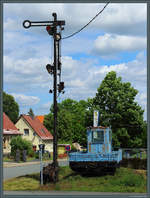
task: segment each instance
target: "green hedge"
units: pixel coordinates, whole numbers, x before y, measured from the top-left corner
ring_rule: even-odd
[[[121,162],[121,166],[123,167],[127,167],[135,169],[142,169],[146,170],[147,168],[147,159],[133,158],[128,158],[130,159],[124,158],[123,158]]]

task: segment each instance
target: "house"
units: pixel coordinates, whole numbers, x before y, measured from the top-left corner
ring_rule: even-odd
[[[34,116],[39,119],[42,124],[43,124],[44,120],[44,115],[37,115],[39,116]]]
[[[45,127],[40,121],[38,118],[30,116],[31,115],[27,115],[21,114],[19,118],[15,125],[21,131],[23,131],[23,135],[22,137],[27,140],[31,141],[33,146],[34,150],[39,150],[39,144],[45,144],[45,150],[48,150],[49,152],[53,152],[53,137],[52,135]]]
[[[10,142],[12,137],[18,136],[19,135],[23,135],[23,133],[22,133],[18,130],[14,124],[4,112],[3,115],[3,153],[5,154],[10,153],[11,149]]]

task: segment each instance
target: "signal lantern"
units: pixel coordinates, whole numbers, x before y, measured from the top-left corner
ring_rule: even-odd
[[[60,93],[64,88],[64,82],[60,82],[58,85],[58,92]]]
[[[52,27],[49,25],[45,27],[47,28],[46,29],[49,35],[53,35],[54,33],[54,27]]]
[[[48,65],[47,63],[46,68],[48,72],[48,73],[53,74],[54,68],[54,66],[49,64]]]

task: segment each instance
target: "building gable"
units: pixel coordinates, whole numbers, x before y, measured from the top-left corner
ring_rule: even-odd
[[[52,140],[53,138],[53,136],[51,134],[44,126],[39,120],[38,118],[32,118],[28,115],[21,115],[19,119],[16,124],[17,127],[18,125],[19,120],[21,120],[22,118],[22,120],[26,125],[27,126],[31,129],[30,130],[32,129],[33,134],[35,132],[37,136],[38,136],[43,140]]]

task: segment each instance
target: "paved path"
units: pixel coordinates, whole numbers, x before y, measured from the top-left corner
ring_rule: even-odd
[[[54,195],[58,197],[63,197],[68,198],[72,197],[77,197],[78,195],[86,198],[89,197],[91,198],[93,194],[94,195],[96,196],[100,195],[106,198],[108,197],[111,198],[112,195],[116,197],[114,198],[139,198],[147,198],[146,193],[123,193],[107,192],[77,192],[71,191],[73,192],[54,191],[4,191],[4,195],[23,195],[18,197],[21,198],[23,197],[21,196],[28,195],[36,195],[37,197],[41,197],[41,195],[49,195],[49,197]]]
[[[33,161],[31,162],[24,162],[20,163],[12,162],[3,162],[3,168],[12,167],[16,167],[29,165],[40,164],[40,161]],[[65,162],[69,160],[66,159],[59,159],[58,161],[60,165],[65,161]],[[43,161],[43,164],[52,163],[52,160],[48,160],[50,161]]]
[[[34,162],[18,163],[14,163],[10,162],[8,163],[4,162],[3,171],[3,176],[4,180],[5,180],[16,177],[24,175],[29,174],[40,172],[40,162],[38,161],[39,162]],[[59,166],[64,166],[68,165],[68,161],[64,160],[58,160]],[[48,165],[46,164],[53,162],[51,161],[47,162],[43,162],[43,166]]]

